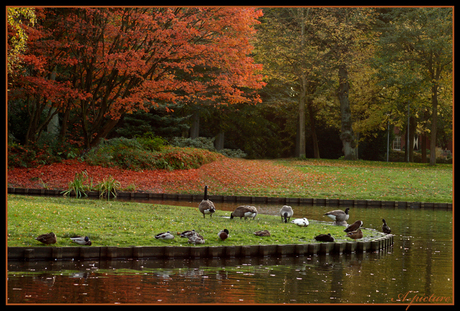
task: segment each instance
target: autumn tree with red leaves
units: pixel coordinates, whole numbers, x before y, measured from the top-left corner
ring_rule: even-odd
[[[261,68],[250,56],[253,48],[250,41],[255,32],[253,26],[258,23],[257,18],[262,15],[261,11],[251,8],[171,8],[36,8],[37,23],[26,29],[28,37],[27,49],[21,59],[23,67],[9,76],[12,87],[9,91],[9,100],[27,110],[29,119],[26,143],[35,142],[54,116],[60,114],[61,124],[59,139],[63,141],[79,132],[81,138],[75,143],[88,148],[94,146],[112,130],[122,116],[141,109],[146,111],[153,105],[163,102],[202,102],[213,105],[242,103],[259,101],[258,95],[251,91],[263,87]],[[69,134],[69,125],[80,129]]]

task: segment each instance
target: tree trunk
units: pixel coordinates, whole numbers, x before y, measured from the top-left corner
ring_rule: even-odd
[[[220,131],[216,137],[215,142],[215,147],[218,151],[223,149],[224,147],[224,132],[222,131]]]
[[[411,116],[410,119],[409,138],[409,143],[408,147],[409,155],[409,162],[414,162],[414,144],[416,128],[417,125],[416,120],[414,116]]]
[[[193,114],[192,119],[192,125],[190,129],[190,138],[194,139],[199,137],[200,118],[200,114],[199,111],[195,111]]]
[[[430,165],[433,166],[436,164],[436,155],[437,123],[437,108],[438,104],[437,95],[437,91],[438,87],[436,83],[432,86],[432,118],[431,122],[430,155]]]
[[[339,66],[339,83],[338,96],[340,104],[341,114],[341,132],[340,139],[342,140],[344,156],[344,160],[356,160],[356,154],[355,150],[356,144],[352,127],[352,118],[348,95],[349,89],[347,66],[343,64]]]
[[[299,96],[299,119],[298,117],[299,123],[298,134],[299,144],[298,157],[301,158],[305,158],[306,156],[306,142],[305,135],[306,137],[305,126],[306,121],[305,110],[305,106],[306,92],[305,85],[303,82],[305,82],[305,78],[306,77],[302,76],[302,82],[301,90]]]
[[[319,159],[320,157],[318,141],[316,130],[316,122],[315,115],[313,107],[313,103],[312,100],[309,100],[308,105],[310,124],[310,128],[312,140],[314,156],[314,158]]]

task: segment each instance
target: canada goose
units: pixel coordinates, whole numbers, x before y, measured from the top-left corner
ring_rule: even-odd
[[[335,210],[325,213],[324,215],[328,216],[328,217],[337,222],[343,222],[348,220],[349,218],[349,209],[351,208],[346,208],[345,211],[339,210]]]
[[[208,199],[207,188],[209,187],[206,185],[204,189],[204,197],[200,204],[199,205],[199,210],[203,215],[204,219],[205,218],[205,214],[210,214],[211,219],[212,217],[212,215],[215,211],[216,210],[214,205],[213,202]]]
[[[387,234],[390,234],[391,233],[391,229],[390,228],[387,224],[385,220],[386,219],[382,219],[383,224],[382,227],[382,231]]]
[[[184,231],[181,233],[178,232],[178,236],[179,234],[181,238],[185,238],[190,236],[194,234],[195,234],[195,230],[193,229],[194,230],[190,230]]]
[[[91,246],[92,244],[92,242],[90,241],[88,236],[83,237],[81,236],[78,236],[70,238],[72,241],[78,244],[84,245],[88,245]]]
[[[307,218],[304,218],[300,219],[295,219],[290,222],[293,223],[297,225],[298,226],[303,227],[307,227],[309,224],[309,222]]]
[[[232,219],[235,217],[240,217],[240,220],[243,216],[245,220],[249,217],[250,218],[251,216],[254,220],[258,213],[257,208],[253,206],[246,205],[244,206],[240,206],[235,209],[231,214],[230,219]]]
[[[271,235],[269,231],[267,230],[260,230],[262,231],[257,231],[253,233],[257,236],[269,236]]]
[[[57,241],[56,236],[53,232],[49,232],[51,233],[45,234],[40,235],[34,239],[36,239],[38,241],[45,244],[55,244]]]
[[[347,237],[351,238],[355,240],[363,238],[363,234],[361,230],[362,229],[358,229],[358,230],[350,232],[347,233]]]
[[[167,232],[165,232],[155,235],[155,239],[174,239],[174,235],[169,232],[168,230]]]
[[[196,233],[188,237],[188,242],[192,244],[204,244],[205,242],[204,237],[195,232]]]
[[[279,215],[280,213],[281,219],[282,222],[284,217],[284,222],[287,223],[289,217],[289,221],[293,214],[294,214],[293,210],[291,206],[284,205],[280,210]]]
[[[322,234],[315,236],[315,240],[317,241],[326,242],[334,242],[334,238],[332,237],[330,233],[326,234]]]
[[[224,230],[221,230],[218,234],[219,239],[223,241],[223,240],[227,239],[229,235],[229,231],[226,229],[222,229]]]
[[[342,230],[345,232],[357,231],[356,230],[363,226],[363,222],[359,220],[355,221],[353,224],[349,225],[346,229]]]

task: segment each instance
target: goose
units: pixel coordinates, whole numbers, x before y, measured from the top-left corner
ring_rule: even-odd
[[[90,241],[88,236],[83,237],[81,236],[78,236],[70,238],[72,241],[78,244],[84,245],[88,245],[91,246],[92,244],[92,242]]]
[[[196,233],[188,237],[188,242],[192,244],[204,244],[205,242],[204,237],[195,232]]]
[[[204,219],[206,214],[210,214],[211,219],[212,217],[212,215],[215,211],[216,210],[214,205],[213,202],[208,199],[207,188],[209,187],[206,185],[204,189],[204,197],[203,199],[199,205],[199,210],[203,215]]]
[[[320,234],[316,236],[315,235],[315,239],[316,241],[327,242],[334,242],[334,238],[332,237],[330,233],[326,234]]]
[[[383,224],[382,227],[382,231],[387,234],[390,234],[391,233],[391,229],[390,228],[387,224],[385,220],[386,219],[382,219]]]
[[[335,210],[325,213],[324,215],[328,216],[328,217],[337,222],[344,222],[348,220],[349,218],[349,209],[351,208],[346,208],[345,211],[339,210]]]
[[[293,223],[297,225],[298,226],[303,227],[307,227],[309,224],[309,222],[307,218],[304,218],[300,219],[295,219],[290,222]]]
[[[250,218],[251,216],[254,220],[258,213],[257,208],[254,206],[244,205],[246,206],[240,206],[235,209],[231,214],[230,219],[232,219],[235,217],[240,217],[240,220],[243,216],[245,220],[249,217]]]
[[[254,235],[259,236],[269,236],[271,235],[269,231],[267,230],[260,230],[262,231],[258,231],[254,232]]]
[[[287,223],[289,217],[289,221],[293,214],[294,214],[293,210],[291,206],[284,205],[280,210],[279,215],[280,213],[281,219],[282,222],[284,217],[284,222]]]
[[[353,224],[349,225],[346,229],[342,230],[345,232],[357,231],[356,230],[363,226],[363,222],[359,220],[355,221]]]
[[[192,230],[183,231],[182,233],[179,232],[176,234],[180,235],[181,238],[185,238],[190,236],[194,234],[195,234],[195,230],[194,229]]]
[[[355,240],[363,238],[363,234],[361,230],[362,229],[357,229],[359,230],[349,232],[347,233],[347,237],[348,237]]]
[[[166,232],[160,233],[156,235],[155,234],[155,239],[165,239],[169,240],[170,239],[174,239],[174,235],[172,234],[168,231]]]
[[[52,232],[49,233],[40,235],[37,237],[35,239],[40,242],[46,244],[54,244],[57,242],[56,235]]]
[[[229,235],[229,231],[226,229],[222,229],[224,230],[219,231],[218,236],[219,239],[223,241],[223,240],[227,239]]]

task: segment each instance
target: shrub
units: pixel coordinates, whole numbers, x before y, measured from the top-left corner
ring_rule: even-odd
[[[193,139],[189,138],[177,137],[173,137],[170,142],[171,146],[184,147],[191,147],[205,149],[211,151],[220,153],[227,157],[240,158],[246,157],[247,155],[245,152],[239,149],[228,149],[216,150],[214,143],[215,138],[200,137]]]
[[[98,165],[105,167],[118,167],[137,171],[151,169],[165,169],[169,170],[197,168],[204,164],[212,162],[219,158],[219,154],[202,149],[192,148],[183,148],[167,146],[163,145],[163,139],[156,137],[148,137],[140,139],[147,141],[146,145],[150,146],[153,150],[148,149],[144,144],[138,141],[139,138],[133,139],[117,138],[107,141],[92,149],[85,155],[87,164]]]

